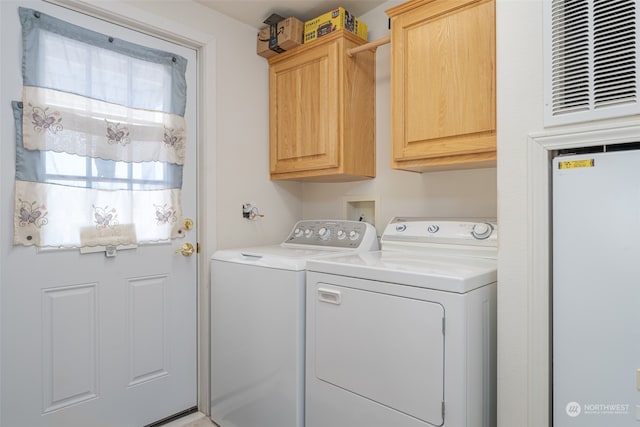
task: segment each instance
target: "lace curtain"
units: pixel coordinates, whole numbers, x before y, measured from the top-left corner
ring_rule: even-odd
[[[181,236],[181,191],[186,139],[185,113],[186,99],[186,59],[170,53],[144,47],[88,30],[31,9],[20,8],[23,48],[23,100],[13,102],[16,131],[16,170],[14,244],[56,247],[111,246],[163,241]]]

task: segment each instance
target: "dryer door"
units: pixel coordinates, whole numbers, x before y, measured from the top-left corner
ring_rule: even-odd
[[[315,324],[311,333],[315,335],[315,374],[316,378],[411,417],[436,426],[443,425],[444,375],[444,343],[443,324],[445,312],[443,306],[437,303],[322,283],[315,283],[307,290],[315,300]]]

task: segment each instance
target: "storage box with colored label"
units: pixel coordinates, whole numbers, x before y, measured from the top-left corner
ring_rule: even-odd
[[[303,36],[304,24],[299,20],[294,17],[289,17],[260,30],[257,37],[257,54],[265,58],[269,58],[285,51],[293,48],[303,43]]]
[[[316,18],[305,22],[304,27],[304,43],[307,43],[336,30],[345,29],[357,35],[367,41],[367,25],[354,16],[343,8],[339,7]]]

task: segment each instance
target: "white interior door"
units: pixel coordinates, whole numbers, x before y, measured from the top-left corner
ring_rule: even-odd
[[[0,289],[1,316],[0,425],[9,427],[142,426],[196,405],[196,282],[197,256],[185,257],[174,252],[186,242],[196,245],[197,228],[185,231],[186,237],[169,243],[141,246],[135,249],[118,251],[115,257],[106,257],[104,252],[83,254],[76,250],[38,250],[33,247],[12,247],[15,140],[10,101],[21,99],[21,32],[17,8],[24,6],[94,30],[136,43],[176,53],[188,59],[187,75],[188,91],[186,115],[189,139],[183,178],[183,213],[196,224],[196,55],[195,51],[119,27],[44,2],[1,0],[0,5],[0,55],[2,62],[0,89],[0,143],[2,147],[0,159]]]
[[[558,427],[596,427],[605,426],[628,427],[639,425],[640,344],[636,327],[640,324],[638,273],[640,223],[638,219],[640,212],[640,173],[637,166],[640,159],[640,150],[631,150],[556,157],[553,161],[553,360],[553,426]]]

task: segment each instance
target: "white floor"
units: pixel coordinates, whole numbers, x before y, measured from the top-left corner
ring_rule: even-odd
[[[207,417],[201,412],[198,412],[181,418],[165,425],[162,427],[216,427],[216,425]]]

